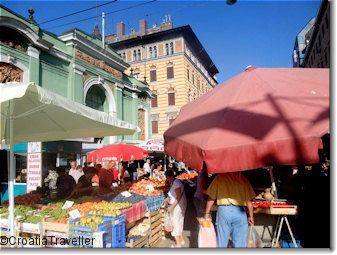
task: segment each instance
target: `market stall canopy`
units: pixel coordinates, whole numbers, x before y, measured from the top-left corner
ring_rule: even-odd
[[[194,101],[183,107],[177,118],[164,134],[166,154],[171,156],[193,168],[200,170],[205,162],[209,173],[220,173],[246,170],[275,165],[291,165],[303,163],[319,163],[319,151],[322,147],[321,137],[329,131],[329,69],[293,68],[257,68],[251,67]]]
[[[113,145],[108,145],[103,147],[88,154],[88,158],[87,161],[92,162],[103,162],[111,160],[120,161],[124,161],[139,160],[143,159],[148,155],[147,151],[139,147],[133,145],[125,144],[111,144]]]
[[[139,145],[138,146],[146,150],[156,152],[164,152],[164,139],[162,138],[152,138],[154,139],[150,139],[143,143],[142,143]]]
[[[8,83],[0,85],[1,121],[0,132],[1,140],[5,139],[7,144],[9,141],[9,130],[7,125],[10,117],[13,118],[14,135],[13,142],[17,143],[33,141],[50,141],[75,138],[126,135],[131,135],[139,129],[138,127],[118,119],[108,114],[88,107],[79,103],[72,101],[52,92],[46,90],[32,83],[25,84],[19,83]]]

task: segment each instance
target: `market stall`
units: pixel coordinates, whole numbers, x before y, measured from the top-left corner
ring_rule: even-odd
[[[264,188],[272,188],[269,194],[278,199],[275,179],[273,173],[273,167],[282,165],[293,166],[304,164],[316,164],[320,162],[319,151],[323,149],[322,136],[329,132],[329,69],[260,68],[250,67],[243,72],[196,100],[183,107],[175,121],[164,134],[165,144],[165,153],[186,164],[194,169],[201,170],[205,164],[208,173],[217,174],[251,170],[269,167],[270,183]],[[273,248],[285,221],[295,248],[296,245],[287,215],[292,215],[297,213],[293,206],[285,201],[274,201],[280,204],[268,204],[267,215],[275,215],[280,219],[276,225],[272,244]],[[267,206],[263,201],[260,206]],[[257,208],[261,204],[256,203]]]
[[[39,238],[56,236],[63,239],[81,237],[90,239],[95,237],[95,243],[82,244],[69,244],[69,246],[78,247],[93,247],[116,248],[131,247],[129,248],[142,247],[153,247],[161,240],[163,228],[163,213],[161,208],[165,197],[164,192],[167,187],[165,187],[165,181],[147,180],[141,180],[137,182],[124,184],[115,188],[112,192],[103,196],[99,195],[88,196],[69,200],[58,200],[45,204],[41,194],[29,194],[21,196],[15,198],[16,209],[15,214],[16,236],[36,236]],[[8,209],[6,206],[0,209],[0,229],[2,235],[9,235]],[[54,247],[59,244],[54,240],[48,239],[49,243],[41,243],[35,244],[40,247]],[[8,201],[4,204],[8,205]]]

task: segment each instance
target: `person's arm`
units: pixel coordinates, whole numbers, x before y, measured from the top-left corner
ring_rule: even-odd
[[[254,212],[253,206],[251,201],[249,201],[251,200],[247,201],[247,208],[248,218],[248,222],[250,225],[254,225],[254,214],[253,210]]]
[[[204,219],[209,219],[211,218],[211,214],[210,213],[211,209],[215,202],[215,200],[214,200],[210,198],[209,198],[206,205],[205,216],[204,214]]]
[[[182,196],[182,192],[180,187],[175,189],[176,197],[175,201],[169,206],[167,211],[170,212],[172,212],[180,200]]]

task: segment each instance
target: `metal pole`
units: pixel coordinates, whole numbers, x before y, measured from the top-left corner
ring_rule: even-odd
[[[15,173],[14,164],[14,154],[13,133],[13,128],[14,130],[13,123],[14,123],[12,115],[12,104],[10,101],[9,110],[10,108],[9,128],[10,151],[9,178],[9,185],[8,189],[9,197],[9,217],[10,235],[13,236],[15,235],[14,213],[15,206],[14,203],[14,182],[15,176],[14,171]]]
[[[105,14],[106,13],[102,12],[102,48],[105,49]]]
[[[278,196],[278,195],[275,182],[273,174],[273,167],[269,167],[268,170],[269,171],[272,184],[272,190],[273,190],[275,194],[275,197],[277,200]]]

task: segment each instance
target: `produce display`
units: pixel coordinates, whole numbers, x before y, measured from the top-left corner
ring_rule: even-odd
[[[89,213],[90,215],[109,216],[115,217],[121,214],[122,214],[122,210],[128,208],[132,206],[132,204],[127,202],[125,203],[105,202],[101,202],[95,205],[94,205],[93,209],[89,211]]]
[[[8,208],[7,207],[4,207],[0,208],[0,215],[3,214],[7,214],[8,212]]]
[[[97,231],[98,229],[98,225],[103,223],[104,221],[102,217],[98,216],[93,216],[95,217],[83,217],[78,221],[75,224],[75,226],[82,226],[91,228],[93,231]]]
[[[271,204],[269,201],[259,200],[255,200],[257,201],[252,201],[252,204],[254,208],[270,208]]]
[[[80,213],[82,216],[86,216],[89,212],[90,211],[91,211],[98,202],[84,202],[86,203],[79,204],[75,204],[68,210],[75,210],[77,209]]]
[[[131,194],[131,196],[129,197],[123,196],[122,194],[118,194],[117,196],[112,199],[112,202],[120,202],[118,203],[128,202],[132,204],[137,203],[144,200],[144,196],[142,196],[138,194],[130,192]]]
[[[189,173],[191,174],[185,173],[183,173],[179,175],[175,178],[182,180],[190,180],[196,178],[198,175],[198,173]]]
[[[42,197],[41,194],[24,194],[26,195],[22,195],[15,197],[15,205],[32,205],[36,204],[40,202]],[[8,200],[4,202],[4,205],[8,205],[9,201]]]
[[[163,193],[162,191],[157,189],[154,185],[154,182],[149,180],[142,180],[140,181],[132,184],[132,185],[129,190],[129,191],[140,195],[147,196],[158,196],[162,194]],[[152,189],[150,188],[151,186],[152,188]]]

